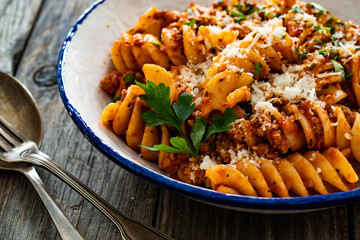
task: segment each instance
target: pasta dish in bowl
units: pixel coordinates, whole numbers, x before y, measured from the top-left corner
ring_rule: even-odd
[[[230,2],[221,0],[207,5],[192,3],[184,11],[160,10],[156,7],[151,8],[114,39],[110,39],[110,57],[115,70],[105,69],[103,77],[97,78],[102,90],[114,100],[110,103],[102,102],[100,130],[95,131],[84,123],[81,114],[75,112],[73,118],[90,140],[102,151],[124,167],[154,182],[193,198],[227,207],[254,209],[307,209],[331,206],[342,203],[342,198],[357,199],[358,168],[360,159],[360,116],[358,112],[360,101],[359,69],[360,51],[360,37],[359,26],[350,21],[345,21],[336,17],[319,4],[290,0],[278,0],[255,2],[234,0]],[[115,152],[98,136],[104,132],[123,146],[136,157],[131,164],[122,154],[126,150]],[[60,61],[73,43],[65,42],[59,61],[59,84],[62,97],[69,111],[69,100],[64,90],[62,74],[67,65]],[[146,161],[160,169],[148,168]],[[149,170],[146,174],[136,161]]]

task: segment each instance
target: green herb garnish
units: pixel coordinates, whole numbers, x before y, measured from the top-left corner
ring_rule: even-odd
[[[161,46],[159,44],[155,42],[151,42],[152,44],[158,48]]]
[[[258,11],[262,11],[265,10],[266,6],[264,5],[260,6],[259,5]]]
[[[300,60],[302,60],[306,59],[307,55],[307,53],[303,52],[299,52],[300,54]]]
[[[334,16],[331,16],[326,22],[326,24],[331,24],[333,22],[334,18]]]
[[[346,80],[348,80],[353,77],[353,72],[348,72],[350,73],[346,74],[345,79]]]
[[[273,18],[277,18],[281,16],[281,13],[279,12],[277,12]]]
[[[244,6],[239,4],[234,4],[232,5],[236,8],[241,12],[242,12]]]
[[[211,125],[207,125],[206,119],[202,117],[199,118],[192,127],[190,138],[186,136],[181,127],[184,122],[189,118],[195,107],[195,103],[192,103],[193,96],[186,92],[179,96],[177,101],[171,107],[170,96],[170,88],[162,83],[156,86],[154,82],[148,81],[146,85],[136,81],[136,84],[145,91],[145,95],[140,95],[140,98],[146,102],[153,110],[142,113],[142,119],[149,126],[169,125],[176,129],[180,136],[170,138],[171,146],[161,144],[152,146],[140,146],[153,151],[164,151],[172,153],[187,153],[191,154],[199,161],[198,155],[201,144],[205,142],[212,134],[231,130],[233,126],[229,126],[237,117],[233,110],[229,108],[226,109],[222,117],[213,114]]]
[[[315,30],[318,32],[321,30],[323,30],[329,33],[331,33],[332,29],[332,27],[325,27],[319,26],[315,26]]]
[[[186,25],[192,27],[196,22],[196,20],[194,19],[189,22],[184,23],[184,25]]]
[[[318,10],[322,11],[326,11],[321,5],[313,2],[309,2],[311,3],[307,3],[306,5],[308,8],[312,8],[312,9],[316,8]]]
[[[307,55],[307,53],[299,51],[298,48],[295,48],[295,52],[300,55],[300,60],[302,60],[306,59]]]
[[[340,26],[344,26],[346,24],[342,22],[336,22],[334,23]]]
[[[210,53],[215,54],[216,52],[216,50],[217,48],[215,44],[211,47],[210,52]]]
[[[340,55],[338,52],[334,53],[332,51],[330,55],[331,59],[332,59],[336,61],[337,59]]]
[[[312,70],[317,66],[316,64],[313,64],[309,67],[311,71]]]
[[[134,84],[137,79],[135,74],[126,74],[124,78],[125,83],[128,84]]]
[[[298,5],[294,5],[290,11],[296,13],[304,13],[304,10],[299,7]]]
[[[112,100],[113,103],[117,103],[116,102],[121,100],[121,95],[119,96],[115,96]]]
[[[335,39],[332,35],[330,38],[330,39],[333,45],[335,46],[336,44],[335,43]]]
[[[319,50],[318,53],[324,56],[328,56],[329,55],[329,51],[326,49],[322,49],[324,50]]]
[[[332,63],[334,67],[335,72],[338,72],[343,80],[345,80],[345,73],[344,68],[341,64],[334,60],[331,60]]]
[[[193,9],[192,8],[188,8],[187,11],[188,16],[189,15],[193,15],[194,13]]]
[[[254,75],[260,75],[261,73],[262,68],[262,64],[260,62],[256,62],[254,68]]]
[[[246,18],[246,14],[245,16],[242,12],[240,12],[233,10],[231,12],[231,16],[235,17],[239,17],[241,19],[239,20],[244,20]]]
[[[335,34],[335,32],[336,28],[332,26],[329,28],[331,28],[330,31],[331,34]]]

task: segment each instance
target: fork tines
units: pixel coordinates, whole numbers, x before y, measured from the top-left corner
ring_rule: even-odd
[[[9,151],[16,146],[22,143],[23,141],[21,135],[13,128],[11,124],[7,122],[4,118],[0,116],[0,151],[3,152],[7,152]]]

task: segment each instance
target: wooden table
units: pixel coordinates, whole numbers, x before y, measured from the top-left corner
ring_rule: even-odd
[[[144,181],[119,167],[101,154],[84,138],[68,115],[59,97],[56,76],[56,66],[60,47],[69,29],[81,13],[91,4],[94,0],[0,0],[0,70],[13,74],[31,90],[38,103],[43,117],[45,132],[42,150],[53,158],[62,166],[119,209],[133,218],[147,222],[176,239],[356,239],[360,239],[360,203],[356,203],[327,210],[309,213],[281,215],[267,215],[238,212],[210,206],[188,199]],[[19,173],[0,171],[0,239],[61,239],[40,199],[31,184]],[[111,222],[73,190],[48,172],[39,169],[40,174],[51,194],[80,232],[87,239],[119,239],[119,233]],[[360,16],[356,13],[360,7],[360,1],[356,0],[327,0],[330,10],[344,18],[351,18],[360,24]],[[326,0],[317,1],[325,6]]]

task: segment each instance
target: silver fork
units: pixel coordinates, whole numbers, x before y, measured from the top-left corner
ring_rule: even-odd
[[[48,211],[60,235],[63,240],[84,240],[73,225],[56,203],[46,189],[44,184],[35,169],[33,165],[28,164],[16,163],[7,163],[0,160],[0,169],[12,171],[17,171],[23,173],[30,181],[39,195]]]
[[[15,135],[11,136],[6,132],[1,123],[0,124],[0,169],[5,170],[13,171],[17,171],[25,175],[32,184],[42,200],[50,215],[60,235],[63,240],[84,240],[80,234],[63,212],[53,199],[46,189],[46,188],[33,165],[26,163],[10,163],[3,161],[15,146],[15,144],[20,144],[21,140]]]
[[[37,166],[43,167],[50,171],[56,175],[80,194],[84,197],[97,208],[113,222],[119,230],[123,239],[150,239],[155,240],[172,239],[159,231],[155,228],[145,223],[134,220],[124,215],[104,200],[84,184],[67,172],[59,167],[50,157],[38,150],[37,146],[34,142],[26,140],[4,119],[0,115],[0,160],[10,163],[24,163],[33,164]]]

